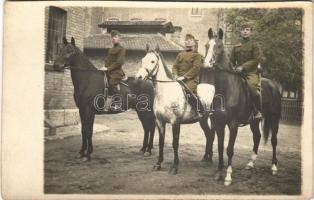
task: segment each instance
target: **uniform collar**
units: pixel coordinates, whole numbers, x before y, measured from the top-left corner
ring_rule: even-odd
[[[240,40],[241,44],[244,44],[250,42],[250,38],[244,38],[242,36]]]

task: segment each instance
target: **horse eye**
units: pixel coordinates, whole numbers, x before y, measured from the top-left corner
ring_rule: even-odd
[[[151,63],[155,63],[155,61],[151,61]]]

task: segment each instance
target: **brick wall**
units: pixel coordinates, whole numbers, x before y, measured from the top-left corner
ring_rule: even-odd
[[[57,109],[71,109],[76,108],[73,98],[73,87],[69,71],[61,72],[51,71],[45,70],[45,83],[44,106],[44,110]],[[83,40],[85,33],[85,21],[87,16],[87,8],[75,7],[63,7],[61,8],[67,11],[67,17],[66,36],[69,41],[71,37],[74,37],[76,41],[76,45],[81,49],[83,49]],[[48,17],[49,10],[48,6],[45,10],[45,45],[47,39]]]

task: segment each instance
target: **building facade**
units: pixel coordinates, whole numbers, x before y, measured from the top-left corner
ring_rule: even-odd
[[[62,7],[62,8],[51,6],[45,8],[45,76],[44,104],[45,116],[45,121],[47,126],[62,126],[66,125],[77,124],[79,120],[77,109],[73,100],[73,87],[69,70],[65,70],[64,72],[53,71],[52,64],[62,44],[62,38],[66,37],[69,41],[72,36],[76,41],[76,45],[83,50],[83,40],[87,29],[85,26],[86,22],[85,20],[88,16],[88,9],[80,7]]]
[[[205,52],[205,47],[204,47],[208,40],[208,30],[211,26],[215,32],[220,28],[224,28],[222,9],[190,8],[121,8],[92,8],[91,12],[92,14],[91,26],[90,33],[93,34],[99,34],[103,32],[103,29],[96,28],[98,24],[102,23],[104,21],[171,21],[174,25],[182,28],[182,30],[168,36],[167,37],[180,44],[183,45],[184,36],[188,33],[193,34],[198,41],[199,47],[199,53],[204,54]]]
[[[127,75],[134,76],[137,70],[140,65],[141,59],[145,54],[145,45],[148,41],[153,45],[159,44],[168,66],[171,67],[178,52],[183,50],[183,42],[185,34],[190,33],[194,35],[198,41],[200,54],[204,54],[205,50],[204,46],[208,39],[207,33],[210,26],[215,30],[222,26],[221,13],[220,9],[186,8],[109,8],[95,7],[91,8],[85,7],[57,7],[51,6],[45,8],[45,80],[44,103],[45,121],[47,126],[63,126],[79,123],[79,118],[78,111],[73,99],[73,87],[69,70],[62,72],[53,71],[52,64],[62,44],[62,38],[65,37],[69,40],[74,37],[76,41],[76,45],[87,54],[96,67],[101,66],[107,52],[111,45],[108,32],[106,28],[97,26],[105,21],[131,21],[129,22],[143,21],[172,22],[172,31],[154,31],[150,33],[145,32],[129,33],[124,33],[125,45],[127,49],[127,56],[124,68]],[[101,43],[100,41],[108,41],[102,46],[98,46],[92,42]]]

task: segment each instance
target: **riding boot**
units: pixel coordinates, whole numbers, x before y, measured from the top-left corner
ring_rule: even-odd
[[[112,96],[119,93],[120,89],[120,86],[118,85],[111,85],[109,88],[109,95]]]
[[[254,115],[254,119],[261,119],[263,117],[261,111],[261,99],[259,95],[258,95],[256,96],[255,96],[253,100],[254,104],[254,108],[253,111]]]
[[[204,111],[205,113],[205,111],[201,103],[199,103],[199,99],[194,95],[188,92],[187,91],[188,102],[191,106],[196,112],[199,116],[200,117],[205,115]]]

